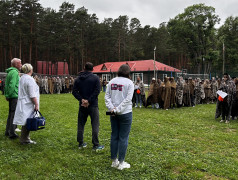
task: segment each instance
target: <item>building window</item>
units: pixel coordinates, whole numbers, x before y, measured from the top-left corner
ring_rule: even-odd
[[[105,77],[106,79],[106,80],[108,83],[111,79],[111,74],[102,74],[102,81]]]
[[[143,73],[133,73],[133,77],[132,75],[133,79],[132,79],[134,83],[136,81],[138,76],[141,78],[142,82],[143,82]]]

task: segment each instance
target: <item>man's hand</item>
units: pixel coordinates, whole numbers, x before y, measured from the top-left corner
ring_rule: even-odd
[[[80,105],[86,108],[88,108],[89,104],[88,100],[82,99],[82,104]]]

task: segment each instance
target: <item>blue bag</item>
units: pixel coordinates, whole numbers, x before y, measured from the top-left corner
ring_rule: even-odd
[[[26,126],[28,131],[36,131],[42,129],[46,128],[45,127],[45,119],[40,112],[41,111],[34,111],[28,119],[27,117],[27,121]],[[39,114],[40,116],[37,115]]]

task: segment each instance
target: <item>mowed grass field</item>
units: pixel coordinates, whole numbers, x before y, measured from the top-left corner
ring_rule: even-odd
[[[0,179],[238,179],[238,124],[236,120],[229,124],[221,123],[214,119],[215,108],[214,104],[206,105],[198,105],[194,108],[190,107],[167,110],[157,110],[149,108],[133,109],[133,122],[129,140],[129,145],[126,160],[131,164],[131,168],[121,171],[111,168],[110,151],[110,124],[109,117],[105,115],[106,109],[104,101],[104,92],[99,95],[100,127],[100,143],[105,145],[105,150],[98,152],[92,151],[90,118],[88,120],[85,130],[85,140],[88,144],[87,148],[79,151],[76,139],[77,125],[78,103],[71,94],[53,95],[41,95],[40,110],[47,120],[46,129],[35,132],[31,132],[31,138],[38,143],[35,145],[21,145],[18,139],[11,140],[4,136],[5,127],[8,111],[8,104],[3,95],[0,95]]]

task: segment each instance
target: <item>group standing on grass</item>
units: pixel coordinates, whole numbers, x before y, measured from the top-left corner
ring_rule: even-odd
[[[14,58],[11,62],[12,67],[7,70],[7,73],[5,91],[6,100],[9,101],[9,114],[6,128],[5,135],[12,139],[18,138],[18,135],[15,133],[16,125],[22,125],[20,141],[21,144],[36,144],[36,142],[31,140],[29,135],[30,133],[26,126],[27,118],[32,116],[34,112],[39,110],[39,103],[40,91],[35,79],[32,77],[33,69],[32,65],[28,64],[21,65],[21,59]],[[114,114],[110,117],[111,121],[111,127],[112,131],[111,136],[111,151],[112,167],[122,170],[125,168],[130,168],[130,164],[124,161],[126,154],[128,144],[128,140],[132,121],[132,99],[134,90],[134,86],[132,82],[129,78],[130,74],[130,69],[128,65],[123,65],[119,68],[118,77],[110,81],[106,90],[105,100],[107,108]],[[84,128],[87,121],[87,117],[90,116],[92,128],[92,136],[93,150],[99,151],[104,149],[104,146],[99,144],[99,140],[98,136],[99,132],[99,120],[98,97],[101,90],[99,77],[92,73],[93,67],[93,63],[87,62],[84,67],[84,71],[80,72],[74,84],[72,94],[79,102],[78,122],[77,139],[79,149],[85,148],[87,144],[84,140]],[[20,70],[22,70],[24,74],[20,77]]]
[[[121,170],[126,168],[130,168],[130,164],[125,161],[128,144],[129,135],[132,122],[132,112],[133,100],[136,107],[142,107],[143,103],[147,108],[150,104],[154,108],[161,108],[166,109],[185,106],[195,106],[195,104],[208,103],[217,101],[217,105],[215,118],[222,116],[221,122],[226,121],[227,124],[232,116],[234,120],[238,115],[238,78],[231,79],[229,75],[225,73],[221,81],[214,78],[210,81],[190,78],[184,81],[182,77],[179,77],[176,84],[174,77],[165,77],[163,82],[159,79],[152,78],[147,99],[145,97],[145,87],[139,76],[134,84],[130,78],[130,70],[129,66],[125,64],[120,67],[118,71],[118,77],[114,78],[108,83],[107,82],[101,83],[99,77],[93,74],[93,64],[87,61],[83,71],[79,73],[78,77],[74,82],[72,90],[72,94],[79,102],[77,138],[79,149],[85,148],[87,144],[84,140],[84,128],[89,115],[91,119],[92,131],[92,138],[93,150],[99,151],[104,149],[104,146],[99,143],[99,120],[98,97],[103,85],[103,91],[105,91],[105,103],[110,113],[111,129],[111,138],[110,145],[112,162],[111,167]],[[29,64],[22,65],[20,59],[14,58],[11,62],[12,67],[7,70],[7,74],[4,92],[6,99],[9,103],[9,111],[6,128],[5,135],[12,139],[19,138],[15,132],[18,124],[22,127],[20,140],[21,144],[36,144],[36,142],[31,140],[29,136],[30,131],[26,127],[26,119],[32,115],[32,113],[39,110],[39,104],[40,90],[37,84],[37,80],[32,77],[33,67]],[[217,96],[217,90],[220,90],[227,94],[225,97]],[[20,77],[19,75],[20,69],[25,74]]]

